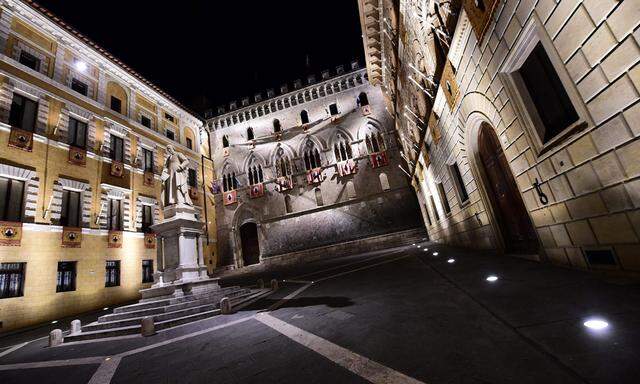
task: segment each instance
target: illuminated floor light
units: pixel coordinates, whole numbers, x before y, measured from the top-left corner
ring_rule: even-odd
[[[437,256],[440,254],[437,252],[433,252],[432,254],[433,256]]]
[[[422,250],[426,252],[429,250],[426,248],[425,248]]]
[[[591,319],[584,322],[583,325],[588,328],[592,330],[596,330],[597,331],[605,329],[609,326],[608,322],[605,321],[601,319]]]
[[[498,277],[494,275],[491,275],[486,278],[486,281],[490,282],[494,282],[498,280]]]
[[[417,248],[421,248],[421,246],[419,245],[417,245]]]
[[[109,309],[109,307],[104,307],[103,310],[105,310],[105,311]]]
[[[415,246],[417,244],[414,243],[411,245]]]
[[[59,321],[57,320],[53,320],[55,321],[51,321],[51,324],[55,324]]]
[[[455,259],[451,258],[452,259],[448,259],[447,261],[450,265],[451,264],[455,262]]]

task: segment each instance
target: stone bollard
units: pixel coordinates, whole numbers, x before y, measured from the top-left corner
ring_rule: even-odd
[[[231,302],[230,301],[228,297],[225,297],[220,300],[220,309],[222,314],[231,314],[232,312]]]
[[[61,329],[55,329],[50,332],[49,339],[49,347],[52,347],[60,345],[63,343],[63,334]]]
[[[271,289],[274,291],[278,290],[279,286],[278,285],[278,281],[276,279],[272,279],[270,283],[271,285]]]
[[[72,335],[81,333],[81,321],[77,319],[71,322],[70,334],[72,334]]]
[[[155,327],[154,320],[152,316],[147,316],[142,318],[141,323],[141,335],[147,337],[147,336],[151,336],[155,334]]]
[[[264,289],[264,281],[261,277],[259,280],[258,278],[257,284],[259,289]]]

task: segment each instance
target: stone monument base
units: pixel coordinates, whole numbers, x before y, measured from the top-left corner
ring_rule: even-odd
[[[207,268],[204,263],[202,241],[204,233],[203,228],[204,224],[195,218],[196,210],[192,206],[184,204],[175,204],[163,208],[164,219],[151,227],[157,235],[158,241],[158,272],[154,273],[154,283],[151,288],[140,290],[143,300],[147,300],[172,297],[178,297],[215,291],[220,289],[217,278],[209,278],[207,274]]]

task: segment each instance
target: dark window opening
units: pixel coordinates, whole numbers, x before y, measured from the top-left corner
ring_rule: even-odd
[[[105,270],[105,287],[112,287],[120,285],[120,261],[106,261]]]
[[[122,214],[121,209],[121,200],[117,199],[109,199],[109,208],[107,222],[107,226],[109,230],[114,230],[119,231],[123,230]]]
[[[224,175],[223,176],[223,191],[229,191],[234,190],[238,187],[238,183],[236,177],[235,172],[231,172],[233,173],[228,173]]]
[[[141,115],[141,118],[140,123],[144,126],[148,128],[151,128],[151,119],[144,115]]]
[[[68,135],[68,139],[67,143],[72,146],[84,149],[86,148],[87,135],[88,127],[87,123],[72,118],[69,119]]]
[[[338,115],[339,113],[338,108],[336,103],[332,103],[334,104],[330,104],[329,107],[330,114],[331,116]]]
[[[321,167],[320,155],[318,150],[314,148],[309,150],[304,153],[304,159],[305,169],[307,170],[311,170],[316,168]]]
[[[281,125],[279,120],[278,119],[274,119],[273,124],[273,128],[275,133],[281,132]]]
[[[112,160],[120,162],[124,162],[124,142],[123,138],[111,134],[110,145],[110,156]]]
[[[361,92],[358,97],[357,100],[357,104],[361,107],[369,105],[368,97],[366,93],[365,92]]]
[[[302,124],[306,124],[309,123],[309,118],[308,113],[306,110],[302,110],[300,114],[301,122]]]
[[[144,164],[144,171],[147,172],[153,172],[154,170],[154,160],[153,151],[143,148]]]
[[[433,225],[431,217],[429,213],[428,208],[426,204],[423,204],[425,215],[427,219],[428,225],[431,226]]]
[[[37,114],[37,103],[21,95],[14,93],[10,112],[9,121],[10,125],[30,132],[34,131]]]
[[[447,214],[451,212],[451,208],[448,201],[444,188],[442,183],[437,183],[436,185],[441,202],[443,206],[444,210]]]
[[[57,275],[57,279],[56,292],[76,291],[76,261],[64,261],[62,262],[58,262]]]
[[[469,198],[459,167],[457,163],[454,163],[451,167],[452,173],[454,177],[454,181],[461,203],[467,202]]]
[[[175,120],[173,116],[167,113],[165,113],[165,119],[166,119],[172,122],[175,122]]]
[[[174,140],[175,142],[175,134],[174,132],[170,130],[166,130],[166,137],[170,139],[170,140]]]
[[[585,256],[590,265],[599,266],[613,266],[617,265],[616,259],[612,251],[608,249],[602,250],[584,250]]]
[[[76,227],[80,227],[81,219],[81,193],[76,191],[63,190],[62,204],[62,208],[60,222],[61,226]]]
[[[228,138],[225,134],[222,138],[223,148],[227,148],[229,147],[229,143]]]
[[[430,195],[430,201],[432,208],[433,211],[435,216],[435,218],[438,222],[440,219],[440,217],[436,206],[435,201],[432,195]]]
[[[248,129],[247,127],[247,140],[254,140],[255,137],[254,134],[253,128],[249,127]]]
[[[33,55],[25,51],[21,51],[19,59],[19,62],[24,65],[34,70],[40,72],[41,60]]]
[[[150,205],[145,205],[147,204],[143,205],[142,206],[142,232],[147,233],[148,233],[152,232],[151,227],[153,224],[153,207]]]
[[[188,149],[193,149],[193,143],[191,138],[186,138],[186,145]]]
[[[111,96],[110,101],[110,106],[111,110],[115,111],[119,113],[122,113],[122,101],[118,98],[114,96]]]
[[[191,187],[197,187],[197,174],[195,170],[193,169],[188,169],[188,185]]]
[[[142,260],[142,283],[152,283],[153,281],[153,260]]]
[[[22,221],[24,191],[24,181],[0,177],[0,221],[18,222]]]
[[[263,175],[262,166],[258,164],[256,167],[256,165],[250,166],[247,172],[248,173],[249,183],[251,185],[257,184],[263,182]]]
[[[518,71],[526,87],[530,97],[544,127],[539,127],[541,140],[545,143],[550,140],[579,119],[578,115],[553,65],[542,44],[538,43],[524,63]]]
[[[26,263],[0,263],[0,299],[23,296],[25,276],[25,267]]]
[[[89,95],[88,94],[88,85],[85,83],[81,81],[74,78],[71,82],[71,89],[85,96]]]

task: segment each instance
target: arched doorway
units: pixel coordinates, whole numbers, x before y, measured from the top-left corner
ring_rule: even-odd
[[[505,251],[511,253],[538,253],[538,242],[536,232],[531,221],[504,153],[493,128],[489,124],[482,122],[478,134],[478,154],[479,164],[482,168],[485,188],[504,242]]]
[[[243,261],[245,266],[259,263],[259,259],[260,251],[259,244],[257,227],[256,223],[249,222],[244,224],[240,228],[240,234],[242,249],[242,255]]]

